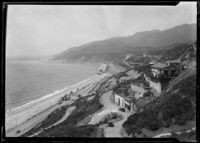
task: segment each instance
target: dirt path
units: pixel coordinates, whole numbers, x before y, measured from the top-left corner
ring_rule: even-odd
[[[123,137],[121,133],[123,123],[127,120],[128,116],[132,115],[130,114],[132,113],[121,113],[123,117],[123,120],[119,121],[115,123],[114,122],[114,127],[106,127],[104,130],[104,134],[105,132],[104,136],[107,137]]]
[[[110,98],[111,94],[112,96],[112,91],[110,91],[106,92],[104,95],[103,93],[101,100],[102,98],[102,102],[104,106],[104,110],[97,114],[93,116],[91,122],[90,120],[89,124],[95,124],[99,122],[103,116],[111,112],[119,112],[118,107],[119,109],[119,107],[111,103]]]
[[[109,91],[107,92],[106,93],[102,95],[102,102],[104,106],[104,110],[100,112],[93,116],[90,122],[88,123],[91,124],[95,124],[99,122],[105,115],[112,112],[116,112],[120,114],[122,114],[123,118],[123,120],[119,121],[114,123],[114,127],[106,127],[104,130],[104,134],[105,132],[104,136],[107,137],[122,137],[121,132],[122,128],[122,124],[128,119],[126,118],[132,114],[128,112],[121,112],[119,111],[119,107],[111,102],[111,97],[109,96],[112,96],[112,91]]]
[[[72,112],[72,111],[76,109],[76,107],[75,106],[69,107],[69,109],[67,109],[65,115],[58,121],[51,126],[56,126],[56,125],[61,123],[67,119],[68,117]]]

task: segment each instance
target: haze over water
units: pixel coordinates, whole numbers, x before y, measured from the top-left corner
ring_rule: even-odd
[[[71,64],[61,63],[49,62],[33,60],[14,60],[8,61],[6,61],[6,92],[5,90],[6,96],[6,110],[22,105],[31,101],[39,98],[55,91],[55,90],[59,90],[69,85],[71,85],[79,81],[81,81],[97,73],[98,67],[99,66],[91,65]]]

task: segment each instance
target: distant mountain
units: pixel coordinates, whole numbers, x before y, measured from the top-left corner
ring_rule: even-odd
[[[85,44],[81,46],[71,48],[59,54],[55,55],[53,59],[55,60],[78,61],[84,61],[82,62],[89,61],[97,62],[106,61],[112,61],[113,59],[117,60],[119,57],[123,56],[128,53],[134,53],[134,54],[139,52],[155,50],[161,50],[173,48],[175,45],[182,44],[190,43],[196,41],[196,24],[183,24],[170,29],[164,30],[163,31],[157,30],[139,32],[133,35],[125,37],[116,37],[105,40],[90,42],[92,43]]]

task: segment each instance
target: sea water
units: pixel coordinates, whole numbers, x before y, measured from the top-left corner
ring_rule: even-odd
[[[88,78],[96,74],[98,70],[98,65],[80,64],[74,64],[54,62],[38,60],[6,60],[6,79],[5,83],[6,87],[5,93],[5,97],[6,103],[5,101],[6,111],[20,106],[28,103],[32,101],[40,98],[46,95],[54,92],[57,90],[59,90],[83,80]]]

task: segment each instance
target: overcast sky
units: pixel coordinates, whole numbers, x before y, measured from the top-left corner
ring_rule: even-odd
[[[96,6],[92,5],[88,6],[84,5],[80,6],[48,5],[13,5],[8,6],[7,26],[6,49],[6,57],[29,56],[47,56],[56,54],[69,48],[97,40],[101,40],[113,37],[133,35],[135,33],[141,31],[159,29],[157,30],[162,30],[174,27],[174,26],[187,23],[196,23],[196,2],[182,2],[176,6],[99,6],[101,5]]]

